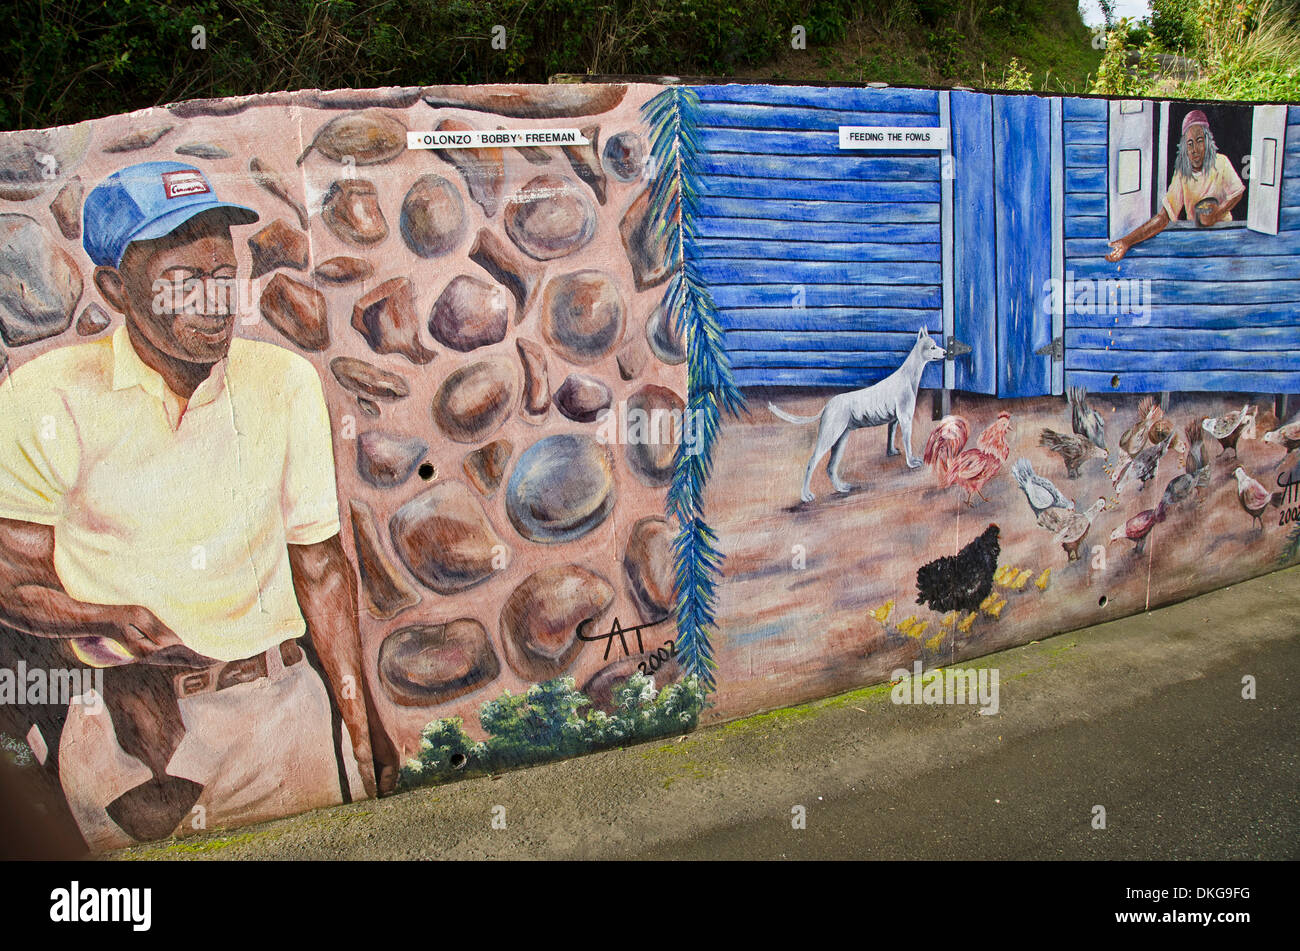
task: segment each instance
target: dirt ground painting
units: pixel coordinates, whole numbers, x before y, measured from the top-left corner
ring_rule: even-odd
[[[785,423],[765,409],[769,399],[788,412],[811,416],[833,392],[753,389],[745,392],[751,415],[724,428],[707,508],[725,554],[716,639],[722,688],[706,717],[719,719],[884,680],[919,659],[926,668],[949,664],[1016,644],[1167,604],[1268,571],[1278,560],[1293,526],[1279,524],[1282,508],[1269,506],[1261,528],[1241,506],[1233,471],[1238,465],[1276,491],[1283,458],[1293,467],[1297,458],[1261,438],[1272,421],[1271,395],[1173,394],[1166,417],[1179,428],[1250,404],[1261,408],[1254,438],[1239,440],[1237,456],[1207,436],[1210,477],[1199,501],[1194,491],[1153,527],[1140,554],[1129,538],[1108,539],[1131,518],[1158,505],[1169,481],[1184,473],[1185,456],[1170,449],[1144,490],[1127,485],[1117,494],[1103,458],[1088,459],[1072,481],[1060,457],[1039,444],[1042,428],[1071,433],[1070,409],[1064,398],[1002,400],[955,393],[951,411],[970,422],[971,440],[1003,412],[1011,413],[1010,457],[969,507],[960,487],[940,488],[930,466],[908,469],[900,456],[886,458],[884,427],[852,432],[840,472],[853,491],[835,494],[822,465],[813,478],[814,502],[801,503],[798,492],[816,428]],[[992,523],[999,526],[1001,554],[993,604],[944,623],[945,614],[917,604],[917,569],[943,555],[954,555]],[[1010,470],[1022,456],[1083,512],[1098,498],[1106,500],[1073,561],[1037,519]],[[1138,418],[1139,396],[1098,394],[1088,397],[1105,422],[1113,458],[1122,458],[1114,443]],[[919,452],[933,430],[929,394],[921,393],[913,449]]]

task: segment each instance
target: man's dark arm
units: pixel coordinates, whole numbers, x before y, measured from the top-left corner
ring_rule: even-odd
[[[101,605],[78,601],[65,592],[54,567],[54,531],[51,526],[0,518],[0,623],[35,636],[50,638],[101,637],[119,642],[139,658],[164,647],[181,645],[179,638],[150,611],[140,606]]]
[[[395,788],[400,764],[397,752],[384,729],[362,670],[358,615],[358,595],[354,571],[344,551],[339,535],[309,546],[289,544],[288,549],[295,590],[311,641],[320,660],[349,732],[363,782],[369,795],[380,794],[391,792]]]

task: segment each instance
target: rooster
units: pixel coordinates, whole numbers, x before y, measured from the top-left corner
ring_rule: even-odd
[[[927,604],[934,610],[941,613],[958,610],[977,611],[992,592],[1000,554],[999,527],[991,523],[985,531],[954,555],[943,556],[921,567],[917,573],[918,604]]]
[[[999,413],[997,419],[981,433],[974,448],[964,449],[970,431],[967,422],[960,416],[946,416],[939,422],[928,438],[923,458],[932,468],[941,487],[958,486],[967,492],[967,505],[973,505],[975,494],[988,501],[981,490],[999,471],[1009,456],[1010,448],[1007,439],[1011,426],[1011,415],[1005,411]]]
[[[1210,483],[1211,465],[1205,451],[1203,423],[1206,417],[1189,422],[1185,429],[1188,445],[1184,461],[1185,473],[1193,476],[1198,502],[1203,496],[1203,490]]]

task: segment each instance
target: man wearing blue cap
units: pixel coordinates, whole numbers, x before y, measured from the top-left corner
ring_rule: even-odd
[[[330,424],[319,377],[309,362],[282,347],[233,337],[235,310],[222,295],[174,293],[197,284],[234,285],[237,267],[230,228],[259,220],[255,210],[219,200],[205,175],[181,162],[148,162],[120,170],[88,194],[84,206],[83,242],[102,298],[125,319],[110,339],[51,351],[14,370],[0,394],[0,623],[58,646],[65,657],[104,670],[108,718],[71,706],[54,753],[67,803],[89,845],[99,848],[331,804],[396,784],[397,757],[378,720],[361,669],[355,576],[340,543]]]

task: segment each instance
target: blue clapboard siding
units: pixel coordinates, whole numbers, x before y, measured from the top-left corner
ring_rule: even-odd
[[[901,326],[908,327],[925,325],[931,333],[939,333],[939,326],[928,322],[933,320],[933,310],[928,308],[910,308],[888,307],[872,308],[868,314],[855,307],[806,307],[802,310],[797,309],[747,308],[729,308],[719,316],[724,330],[752,330],[766,333],[779,332],[786,334],[785,344],[790,345],[794,337],[804,332],[815,333],[829,331],[862,332],[866,331],[891,332],[890,328]],[[809,326],[817,329],[809,331]]]
[[[705,259],[726,256],[733,259],[755,259],[761,261],[781,261],[792,260],[815,261],[874,262],[892,261],[901,262],[911,261],[940,263],[941,257],[940,243],[828,242],[804,242],[780,240],[703,239],[696,242],[696,251]]]
[[[940,221],[941,184],[938,152],[840,151],[838,126],[939,126],[939,96],[933,91],[727,85],[695,87],[701,101],[700,166],[702,185],[695,254],[718,309],[736,381],[741,385],[860,387],[884,377],[903,360],[922,324],[937,336],[942,332]],[[942,386],[941,365],[929,365],[922,385]]]
[[[1282,202],[1279,236],[1260,235],[1239,227],[1209,231],[1172,229],[1133,248],[1119,264],[1107,262],[1107,102],[1069,98],[1063,101],[1063,133],[1065,153],[1065,267],[1068,278],[1100,282],[1094,287],[1105,296],[1107,280],[1150,281],[1151,302],[1136,313],[1067,313],[1064,318],[1066,383],[1091,389],[1130,392],[1219,390],[1300,393],[1300,206],[1300,111],[1291,106],[1284,155]]]

